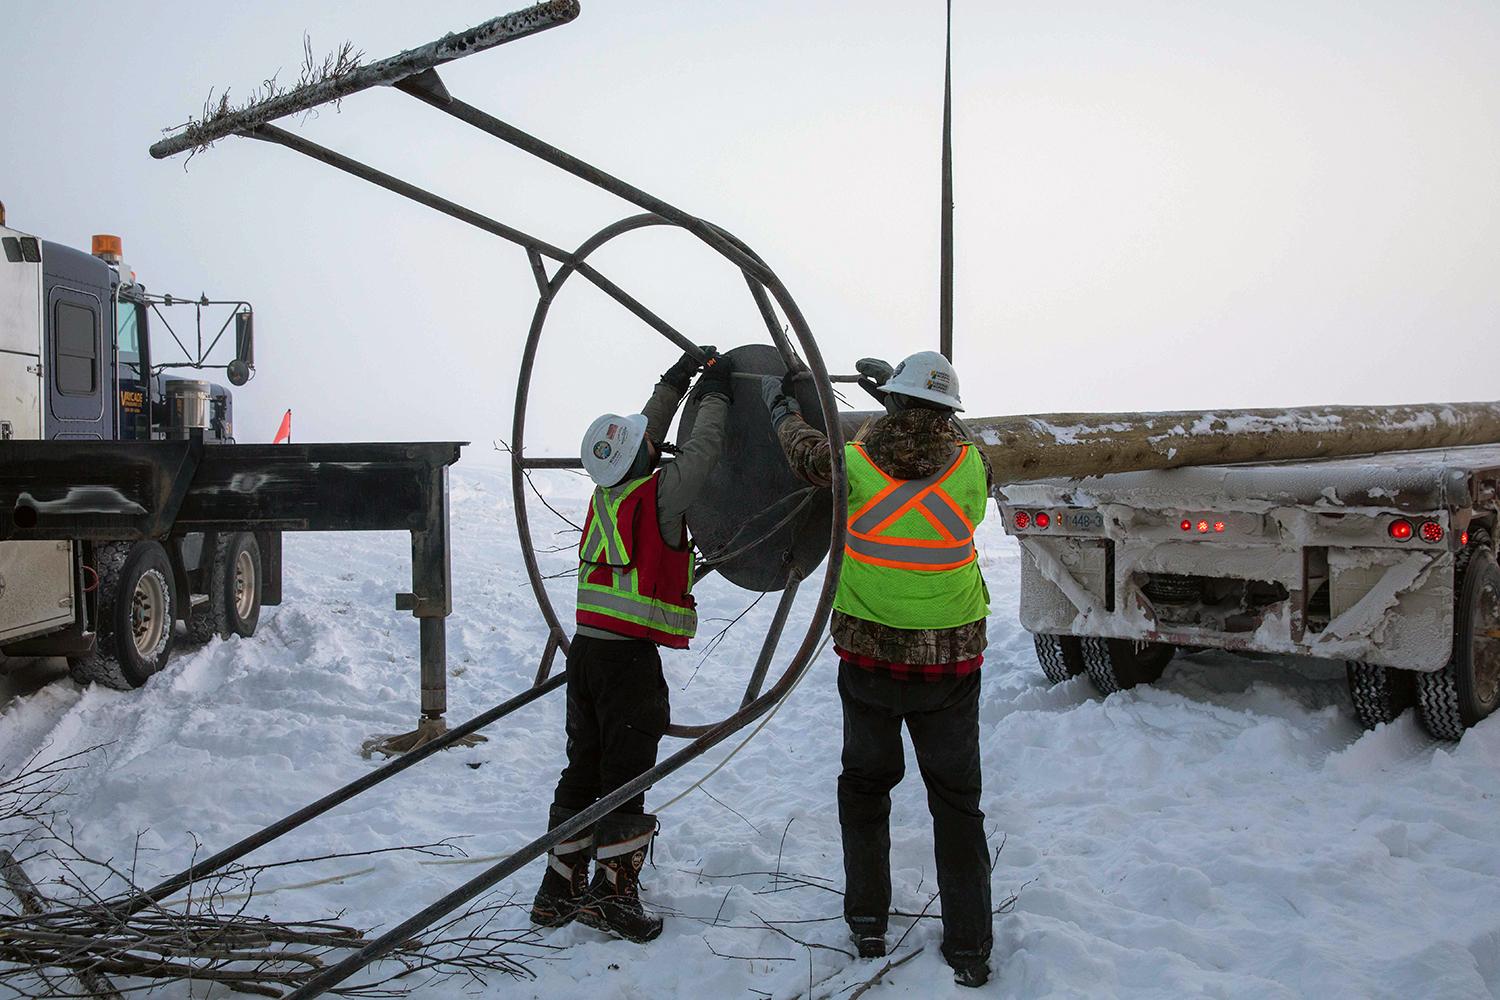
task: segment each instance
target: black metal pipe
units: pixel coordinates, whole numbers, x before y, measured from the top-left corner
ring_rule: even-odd
[[[628,201],[681,227],[708,243],[742,270],[768,285],[774,277],[764,263],[721,238],[715,239],[715,227],[708,223],[511,125],[456,98],[444,100],[434,95],[414,90],[406,90],[411,96],[484,132]]]
[[[940,351],[951,363],[953,351],[953,272],[954,262],[953,239],[953,193],[951,123],[951,36],[952,0],[948,0],[947,9],[941,167],[940,301]]]
[[[462,57],[572,21],[579,14],[578,0],[548,0],[526,9],[497,17],[481,24],[325,80],[318,81],[209,121],[191,124],[181,132],[151,145],[150,156],[159,159],[190,150],[201,149],[215,141],[279,118],[311,110],[372,87],[391,84]]]
[[[122,917],[135,913],[160,901],[184,887],[217,871],[283,835],[371,788],[560,687],[565,681],[565,674],[560,674],[480,714],[424,745],[398,757],[212,856],[136,895],[108,907]]]
[[[585,468],[580,458],[556,457],[524,457],[517,460],[517,464],[523,469],[567,469],[576,470]]]
[[[749,704],[758,696],[775,653],[802,579],[801,575],[795,569],[789,574],[787,584],[783,591],[742,700],[742,707]]]
[[[570,260],[567,252],[547,242],[314,142],[274,125],[264,124],[243,132],[244,136],[278,144],[371,183],[477,228],[558,261]]]
[[[563,249],[342,154],[273,125],[260,125],[244,135],[284,146],[484,231],[517,244],[527,250],[529,255],[542,255],[563,263],[574,263],[579,273],[678,347],[703,361],[698,345],[663,320],[659,316],[590,265],[576,260]]]

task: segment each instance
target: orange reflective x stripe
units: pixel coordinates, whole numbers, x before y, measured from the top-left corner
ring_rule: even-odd
[[[924,571],[940,571],[958,568],[978,558],[973,543],[974,527],[958,504],[942,486],[959,468],[968,452],[962,447],[942,471],[924,479],[903,481],[894,479],[877,466],[860,445],[854,445],[870,465],[888,484],[850,517],[846,541],[846,555],[861,562],[894,568]],[[944,537],[937,539],[919,539],[890,535],[888,529],[913,509],[918,512]]]

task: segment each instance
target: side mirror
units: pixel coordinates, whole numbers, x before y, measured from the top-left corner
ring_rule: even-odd
[[[254,329],[253,312],[248,309],[235,313],[236,332],[235,330],[236,354],[234,361],[228,365],[227,376],[232,385],[241,386],[247,383],[254,370]]]

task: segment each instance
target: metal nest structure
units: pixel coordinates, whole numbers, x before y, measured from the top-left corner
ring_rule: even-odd
[[[577,0],[550,0],[377,62],[351,67],[297,89],[236,110],[224,105],[150,147],[153,158],[203,151],[222,138],[236,136],[276,143],[522,247],[535,280],[539,298],[521,360],[514,413],[512,463],[515,507],[524,563],[549,635],[531,688],[416,747],[364,776],[152,888],[116,904],[122,912],[135,912],[216,871],[443,749],[472,739],[479,731],[563,685],[564,675],[551,673],[556,654],[570,639],[547,593],[533,545],[524,479],[531,470],[582,468],[576,457],[528,456],[524,447],[534,362],[550,309],[568,278],[577,273],[677,347],[701,357],[697,344],[598,271],[588,260],[595,251],[620,236],[648,227],[671,226],[683,229],[740,271],[770,341],[729,352],[746,377],[790,374],[809,418],[826,429],[831,443],[833,489],[820,492],[750,467],[776,445],[757,391],[741,393],[731,412],[731,461],[722,462],[703,499],[688,514],[689,526],[716,548],[709,568],[750,589],[782,593],[738,710],[717,722],[671,727],[670,734],[690,741],[655,767],[395,926],[344,961],[325,970],[288,997],[305,1000],[335,987],[435,921],[475,898],[573,834],[764,715],[789,693],[816,654],[829,616],[840,569],[846,505],[843,435],[832,382],[807,322],[781,279],[754,251],[730,233],[452,96],[437,72],[437,66],[569,22],[580,12]],[[271,124],[376,86],[391,86],[434,109],[619,197],[641,211],[603,228],[571,252]],[[827,556],[824,582],[805,634],[775,681],[765,684],[800,583]],[[681,418],[689,428],[695,412],[691,401]],[[437,682],[424,671],[423,690]],[[785,334],[777,309],[791,328]]]

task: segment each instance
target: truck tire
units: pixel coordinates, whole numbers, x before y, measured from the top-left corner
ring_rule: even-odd
[[[1413,672],[1350,660],[1346,665],[1347,679],[1356,717],[1364,729],[1374,729],[1378,724],[1394,722],[1399,716],[1417,703],[1416,676]]]
[[[1037,658],[1048,681],[1053,684],[1058,684],[1084,671],[1080,640],[1075,636],[1035,633],[1033,639]]]
[[[1459,740],[1466,729],[1490,715],[1500,703],[1500,568],[1489,550],[1487,537],[1479,533],[1460,557],[1453,652],[1448,664],[1441,671],[1419,674],[1416,681],[1422,720],[1429,733],[1438,739]]]
[[[215,636],[227,638],[232,635],[251,637],[255,632],[261,607],[262,560],[258,542],[253,534],[247,532],[227,533],[216,535],[214,555],[209,569],[208,602],[194,612],[188,627],[188,638],[195,643],[205,643]]]
[[[1175,648],[1172,644],[1096,637],[1085,637],[1080,640],[1084,669],[1094,686],[1105,695],[1132,688],[1139,684],[1150,684],[1159,679],[1175,652]]]
[[[99,576],[95,651],[84,657],[69,659],[72,678],[83,684],[96,683],[122,690],[141,687],[167,664],[174,643],[174,610],[173,571],[164,547],[156,541],[103,543],[95,546],[95,567]]]

